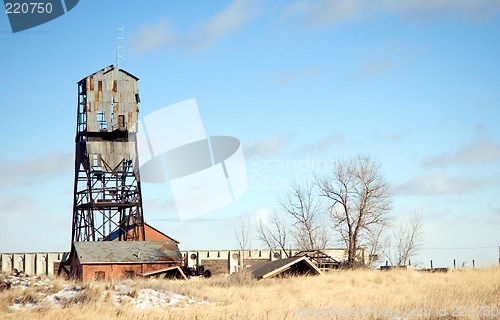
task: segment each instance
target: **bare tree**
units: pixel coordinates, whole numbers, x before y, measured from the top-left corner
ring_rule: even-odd
[[[305,250],[323,249],[327,246],[328,237],[325,233],[325,229],[318,223],[322,212],[319,200],[314,192],[313,185],[308,183],[301,185],[294,183],[284,197],[278,200],[279,205],[284,212],[293,219],[293,223],[294,235],[298,249]]]
[[[236,227],[235,232],[235,236],[239,246],[240,254],[239,260],[240,268],[244,268],[245,264],[245,251],[249,249],[250,244],[251,240],[250,231],[250,224],[245,220],[241,219],[238,226]]]
[[[275,212],[273,212],[270,217],[268,224],[263,223],[262,219],[259,220],[257,228],[258,236],[261,241],[265,243],[267,247],[271,250],[281,250],[285,252],[286,257],[290,256],[286,250],[289,249],[288,244],[288,233],[289,235],[288,226],[286,220]]]
[[[416,212],[411,214],[407,223],[400,226],[394,234],[394,255],[388,257],[393,265],[402,266],[406,266],[411,258],[415,256],[421,248],[423,243],[422,218],[422,212]]]
[[[371,268],[374,264],[376,262],[386,255],[387,250],[389,246],[389,237],[385,235],[387,229],[385,225],[380,226],[373,226],[369,229],[366,230],[366,235],[362,237],[365,238],[366,244],[362,247],[365,247],[369,256],[367,263]]]
[[[320,194],[330,200],[329,211],[333,224],[334,229],[338,231],[348,250],[348,265],[353,266],[357,260],[356,253],[367,234],[376,227],[387,227],[392,220],[389,214],[391,207],[391,195],[389,185],[382,174],[378,163],[367,156],[359,156],[348,160],[340,160],[335,162],[331,176],[317,177],[316,183],[320,190]]]

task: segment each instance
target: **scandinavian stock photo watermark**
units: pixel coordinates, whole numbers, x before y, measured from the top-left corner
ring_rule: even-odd
[[[407,319],[436,318],[440,317],[447,318],[467,319],[472,318],[490,319],[497,318],[500,313],[498,306],[454,306],[438,308],[434,307],[422,308],[397,308],[369,306],[353,307],[336,307],[336,306],[317,308],[312,308],[300,306],[296,311],[296,316],[300,318],[335,318],[354,319],[367,317],[377,319]]]
[[[305,177],[313,177],[313,173],[325,171],[333,165],[333,161],[307,154],[300,159],[270,159],[256,154],[245,159],[243,147],[237,138],[228,136],[210,136],[206,134],[195,98],[189,99],[157,110],[146,115],[137,123],[136,136],[141,181],[149,183],[168,183],[180,220],[192,219],[224,207],[241,197],[248,189],[263,191],[280,191],[288,188]]]
[[[313,178],[315,173],[328,171],[334,165],[334,161],[330,159],[318,158],[313,155],[308,154],[298,159],[268,159],[257,155],[250,157],[248,162],[249,182],[249,188],[253,190],[276,191],[285,190],[299,181],[303,181],[304,177],[308,177]]]
[[[236,138],[228,136],[207,136],[195,99],[189,99],[157,110],[143,117],[138,123],[136,139],[138,148],[141,181],[153,183],[168,183],[181,220],[191,219],[224,207],[240,197],[246,192],[248,185],[245,159],[240,141]]]

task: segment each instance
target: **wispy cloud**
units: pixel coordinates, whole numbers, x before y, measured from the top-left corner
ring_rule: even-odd
[[[257,17],[260,11],[260,1],[244,0],[235,0],[228,6],[217,14],[199,29],[195,31],[198,34],[194,36],[195,40],[199,34],[199,42],[195,44],[195,48],[204,49],[210,47],[218,40],[229,35],[234,32],[245,24]]]
[[[421,165],[425,168],[440,167],[448,165],[483,165],[497,163],[500,161],[500,144],[493,142],[486,138],[482,138],[471,144],[465,146],[453,153],[437,155],[424,160]]]
[[[333,147],[333,146],[342,144],[346,140],[343,136],[339,134],[332,134],[323,138],[318,141],[310,143],[306,145],[299,151],[300,155],[321,153],[326,151]]]
[[[433,1],[421,0],[411,0],[407,1],[391,0],[387,0],[384,2],[386,8],[406,16],[417,17],[426,19],[441,14],[455,14],[462,17],[475,20],[488,20],[500,12],[500,2],[497,0],[476,0],[472,1],[466,0],[437,0]]]
[[[375,141],[384,140],[391,142],[395,142],[396,143],[404,141],[406,138],[410,136],[411,132],[407,130],[406,130],[404,131],[403,131],[388,133],[377,131],[373,138]]]
[[[138,54],[142,54],[159,49],[172,46],[175,46],[179,44],[179,40],[177,36],[173,30],[169,22],[165,18],[156,24],[146,24],[139,28],[139,29],[134,35],[132,39],[133,46],[132,47],[134,53]]]
[[[433,1],[423,0],[409,0],[405,1],[395,0],[369,1],[356,0],[312,0],[296,2],[284,8],[282,18],[302,17],[308,25],[319,26],[325,26],[362,19],[370,18],[380,14],[392,13],[396,14],[403,18],[409,18],[413,19],[417,18],[426,20],[444,14],[453,14],[467,19],[480,20],[486,20],[498,14],[500,10],[500,2],[497,0],[477,0],[473,1],[465,0],[437,0]]]
[[[7,222],[20,223],[25,220],[31,218],[36,211],[35,201],[32,199],[25,196],[18,196],[16,197],[0,197],[0,217],[1,225],[8,225]]]
[[[72,152],[54,152],[44,155],[28,156],[23,159],[17,161],[4,159],[0,160],[0,166],[2,169],[0,172],[0,189],[3,188],[24,185],[32,185],[39,182],[44,179],[48,179],[60,177],[61,173],[69,172],[72,168],[74,161]]]
[[[369,8],[369,2],[365,2],[360,0],[337,0],[333,1],[329,0],[320,0],[316,1],[310,1],[308,5],[301,5],[306,11],[306,18],[308,23],[314,25],[329,25],[357,19],[366,14],[366,12]]]
[[[395,142],[399,142],[406,138],[410,133],[407,131],[403,132],[401,132],[390,134],[388,137],[389,140]]]
[[[259,141],[244,148],[245,157],[249,158],[255,156],[260,156],[265,157],[272,156],[277,154],[281,151],[293,141],[293,136],[284,134],[285,135],[276,135]]]
[[[396,61],[394,59],[388,58],[378,60],[371,58],[369,58],[364,60],[359,73],[360,73],[361,76],[372,76],[386,71],[392,68],[396,65]]]
[[[460,177],[453,177],[442,174],[436,174],[432,175],[428,175],[418,176],[411,179],[404,183],[394,187],[394,192],[396,195],[415,196],[435,196],[470,193],[472,191],[477,191],[487,186],[500,184],[500,179],[496,178],[472,178],[464,176]]]
[[[286,86],[292,83],[301,79],[315,79],[320,73],[320,69],[317,67],[310,67],[312,68],[307,68],[299,70],[284,72],[279,72],[277,76],[277,80],[278,84],[282,86]]]
[[[188,31],[181,33],[176,33],[166,18],[155,24],[148,24],[144,25],[133,35],[132,46],[134,53],[143,54],[151,52],[160,49],[171,47],[180,47],[190,51],[195,52],[209,48],[214,45],[217,41],[232,34],[244,25],[258,16],[260,12],[260,1],[244,0],[235,0],[205,22],[194,26]]]

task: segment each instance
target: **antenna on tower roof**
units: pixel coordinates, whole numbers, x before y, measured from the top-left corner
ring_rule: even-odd
[[[116,67],[119,67],[120,59],[124,60],[124,28],[122,27],[118,27],[117,30],[117,40],[116,59]]]

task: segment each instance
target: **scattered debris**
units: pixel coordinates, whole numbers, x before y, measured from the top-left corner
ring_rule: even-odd
[[[313,262],[314,262],[317,267],[323,271],[328,271],[334,269],[339,269],[342,263],[338,260],[333,258],[329,255],[320,250],[305,250],[299,252],[294,255],[295,257],[300,256],[304,256]]]

